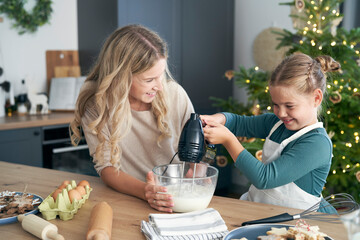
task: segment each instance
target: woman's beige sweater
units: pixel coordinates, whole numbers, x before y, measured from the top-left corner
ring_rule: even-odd
[[[132,115],[132,127],[130,133],[123,138],[119,143],[122,150],[122,155],[115,167],[120,166],[120,170],[140,180],[145,181],[146,173],[152,170],[155,166],[169,163],[170,160],[177,151],[179,138],[184,125],[194,110],[193,106],[185,90],[177,82],[170,82],[168,88],[170,94],[169,109],[169,126],[171,130],[172,137],[165,137],[160,143],[160,148],[157,144],[157,140],[161,132],[157,129],[156,119],[151,111],[131,111]],[[113,165],[110,162],[110,151],[104,152],[105,160],[105,164],[98,164],[95,155],[96,148],[99,143],[98,137],[89,130],[88,124],[94,120],[97,114],[94,109],[88,108],[82,118],[82,125],[87,143],[89,147],[90,155],[94,158],[95,168],[100,175],[103,168]],[[107,123],[103,131],[106,139],[109,139],[110,131]],[[178,157],[176,156],[173,162],[179,162]]]

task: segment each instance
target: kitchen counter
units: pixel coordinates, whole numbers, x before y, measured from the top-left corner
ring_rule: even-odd
[[[0,191],[8,190],[11,191],[23,191],[27,183],[27,192],[35,194],[45,198],[59,185],[65,180],[75,180],[77,183],[82,180],[88,180],[93,189],[89,198],[71,221],[63,221],[58,218],[50,221],[52,223],[58,226],[59,232],[67,239],[75,240],[80,239],[85,239],[91,211],[94,205],[101,201],[106,201],[113,208],[114,216],[112,230],[112,239],[125,239],[129,240],[136,239],[145,239],[140,229],[141,220],[147,220],[150,213],[160,213],[153,209],[144,201],[137,198],[116,192],[104,185],[99,177],[95,177],[35,167],[4,162],[0,162]],[[297,214],[299,210],[280,207],[278,206],[242,201],[237,199],[214,196],[209,206],[219,211],[229,230],[240,227],[242,222],[275,215],[287,212],[291,214]],[[1,239],[38,239],[29,233],[24,231],[19,222],[5,225],[0,225],[0,233]],[[327,223],[322,221],[306,220],[306,222],[312,225],[318,225],[321,231],[326,233],[334,239],[339,240],[347,240],[346,232],[342,224]],[[283,223],[295,225],[296,221]]]
[[[73,112],[51,112],[53,113],[43,115],[37,114],[39,115],[14,115],[10,117],[0,117],[0,130],[6,130],[24,128],[35,127],[39,127],[51,125],[63,124],[67,124],[71,122],[73,120],[74,114]]]

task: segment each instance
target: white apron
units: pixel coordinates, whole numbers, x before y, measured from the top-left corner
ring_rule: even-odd
[[[250,186],[249,191],[241,196],[240,200],[246,200],[250,201],[283,206],[292,208],[303,209],[307,209],[320,201],[322,197],[317,197],[313,195],[306,192],[296,185],[296,184],[292,182],[272,189],[258,189],[253,185]],[[282,124],[281,120],[274,125],[266,139],[263,147],[262,160],[263,164],[268,164],[280,157],[281,153],[288,143],[296,139],[306,133],[314,129],[323,127],[323,122],[318,122],[312,125],[306,127],[300,130],[287,139],[283,140],[280,144],[275,142],[270,139],[271,134]],[[296,169],[291,170],[296,172]]]

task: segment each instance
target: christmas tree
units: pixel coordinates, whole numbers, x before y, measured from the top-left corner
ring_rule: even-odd
[[[273,33],[278,36],[280,43],[277,48],[287,48],[287,55],[297,52],[301,52],[313,57],[321,55],[329,55],[341,64],[341,71],[327,75],[327,94],[324,99],[323,104],[321,118],[333,144],[333,156],[331,168],[323,194],[326,195],[343,192],[350,193],[359,203],[360,197],[360,148],[359,143],[360,121],[360,45],[360,27],[349,31],[343,28],[337,27],[343,17],[339,10],[339,6],[344,0],[296,0],[292,2],[281,3],[281,5],[290,5],[293,10],[290,16],[294,21],[295,33],[285,30]],[[226,100],[213,98],[216,107],[220,107],[222,111],[228,111],[240,114],[260,114],[271,110],[270,98],[267,86],[270,72],[255,67],[248,69],[240,66],[237,71],[226,71],[225,78],[234,79],[237,86],[246,88],[249,97],[246,105],[239,103],[232,98]],[[238,139],[254,154],[262,148],[263,140],[250,141],[246,139]]]

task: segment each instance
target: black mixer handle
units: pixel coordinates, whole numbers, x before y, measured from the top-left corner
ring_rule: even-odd
[[[271,223],[275,223],[289,221],[294,220],[294,217],[291,215],[287,213],[283,213],[283,214],[278,215],[266,218],[251,221],[243,222],[242,225],[243,226],[254,224]]]

